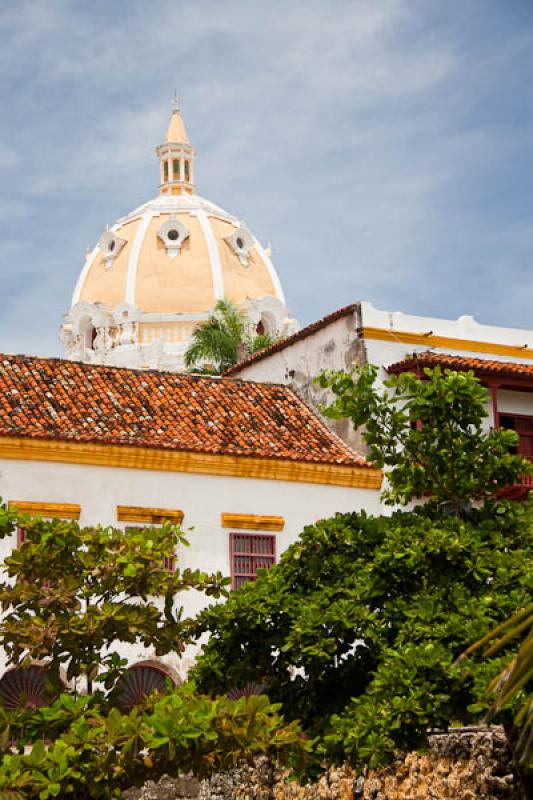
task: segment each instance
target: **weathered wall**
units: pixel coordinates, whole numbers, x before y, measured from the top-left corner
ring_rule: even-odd
[[[399,757],[390,767],[359,774],[347,766],[331,769],[317,782],[304,786],[288,781],[286,775],[276,770],[264,759],[259,759],[254,767],[243,766],[230,773],[216,775],[211,780],[198,783],[192,779],[172,780],[166,777],[158,784],[149,781],[141,790],[129,790],[127,800],[240,800],[519,800],[520,796],[512,768],[505,738],[501,727],[487,729],[465,729],[449,734],[431,736],[428,753],[413,753]]]
[[[293,388],[311,408],[317,411],[320,404],[330,401],[333,397],[330,391],[320,388],[313,380],[324,370],[351,371],[355,365],[362,366],[366,361],[363,342],[357,338],[357,330],[359,323],[358,313],[354,311],[321,328],[311,335],[295,342],[291,346],[274,353],[266,358],[243,367],[235,377],[268,383],[280,383]],[[359,432],[354,431],[351,421],[325,419],[326,424],[350,446],[358,452],[365,453],[366,449]]]
[[[331,398],[331,394],[313,383],[313,379],[324,369],[351,371],[354,365],[362,365],[368,362],[380,367],[379,377],[382,382],[387,378],[386,367],[418,352],[429,350],[467,357],[487,358],[513,362],[522,361],[529,362],[525,354],[533,347],[532,331],[483,325],[467,315],[454,320],[416,316],[376,309],[369,302],[361,302],[358,310],[337,319],[309,335],[257,361],[242,367],[234,376],[242,379],[289,385],[314,409]],[[500,412],[504,412],[533,415],[533,394],[526,392],[498,390],[498,405]],[[366,447],[359,432],[354,432],[351,420],[326,420],[329,427],[357,451],[365,453]],[[432,335],[488,343],[486,353],[455,348],[451,345],[443,350],[432,343]],[[494,354],[490,344],[522,345],[524,355],[519,358]],[[402,340],[401,333],[414,333],[428,335],[423,344],[414,344]],[[372,335],[372,328],[390,331],[393,337],[388,341]],[[488,402],[487,430],[494,424],[491,402]],[[364,338],[359,338],[360,329],[364,329]]]

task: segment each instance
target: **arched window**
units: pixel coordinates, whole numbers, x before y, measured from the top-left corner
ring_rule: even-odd
[[[184,164],[184,180],[188,182],[190,179],[190,172],[189,161],[185,159]]]
[[[163,163],[163,168],[164,180],[167,181],[168,181],[168,163],[169,162],[165,161]]]
[[[174,180],[180,181],[180,160],[178,159],[174,159],[173,162],[173,166]]]
[[[179,681],[173,670],[166,665],[155,662],[145,661],[130,665],[117,684],[115,691],[116,701],[120,709],[125,713],[129,713],[133,707],[143,702],[144,699],[154,692],[164,693],[167,688],[167,679],[171,681],[173,685],[177,685]]]
[[[7,670],[0,680],[0,701],[5,709],[12,711],[25,708],[38,708],[51,704],[58,692],[52,690],[49,684],[46,666],[35,664],[25,667],[16,667]]]

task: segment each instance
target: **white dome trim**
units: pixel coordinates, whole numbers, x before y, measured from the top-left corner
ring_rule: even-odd
[[[135,298],[137,275],[137,269],[139,257],[144,238],[154,213],[150,207],[144,213],[135,235],[128,263],[125,298],[125,302],[135,306]]]
[[[196,211],[196,215],[205,238],[208,250],[212,274],[215,302],[224,298],[224,286],[222,268],[217,243],[206,211],[200,208]]]
[[[285,305],[286,303],[285,296],[276,270],[265,250],[257,239],[254,236],[254,242],[257,250],[267,268],[268,272],[273,284],[277,298]]]

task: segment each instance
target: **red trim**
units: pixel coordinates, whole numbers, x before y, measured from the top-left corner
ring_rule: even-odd
[[[398,374],[406,372],[412,372],[419,376],[423,375],[422,370],[427,367],[431,368],[440,366],[446,369],[472,371],[487,386],[491,386],[495,381],[498,388],[514,388],[528,392],[533,391],[533,364],[527,364],[515,362],[505,362],[488,359],[456,356],[445,353],[436,353],[428,351],[421,353],[416,353],[400,361],[390,365],[386,370],[391,374]]]
[[[492,403],[493,415],[493,421],[495,429],[498,430],[500,427],[498,407],[497,396],[497,390],[498,386],[495,384],[490,385]]]

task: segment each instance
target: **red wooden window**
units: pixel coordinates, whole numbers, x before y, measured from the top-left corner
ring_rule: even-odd
[[[499,418],[500,427],[515,430],[519,437],[518,452],[524,457],[533,460],[533,417],[531,416],[500,413]]]
[[[231,532],[230,537],[230,551],[232,578],[232,588],[237,589],[245,583],[256,579],[257,569],[272,567],[275,562],[275,536],[263,534],[244,534]]]
[[[176,567],[175,561],[175,557],[166,557],[166,555],[163,559],[163,566],[164,570],[171,572],[174,572]]]

